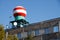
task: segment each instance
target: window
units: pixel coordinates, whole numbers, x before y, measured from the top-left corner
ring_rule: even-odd
[[[24,32],[21,33],[21,38],[26,38],[27,36],[27,32],[22,33]]]
[[[29,32],[26,34],[30,35],[31,33],[31,31],[27,31]]]
[[[35,36],[38,36],[39,34],[39,30],[35,30]]]
[[[18,33],[17,36],[19,38],[21,38],[21,33]]]
[[[58,26],[54,26],[56,27],[53,27],[53,32],[58,32]]]
[[[44,29],[40,29],[39,31],[39,35],[41,35],[45,33],[45,30]]]
[[[28,31],[27,36],[30,35],[35,36],[35,31]]]
[[[48,34],[50,30],[48,29],[50,28],[45,28],[45,34]]]
[[[12,28],[12,23],[9,23],[9,27]]]

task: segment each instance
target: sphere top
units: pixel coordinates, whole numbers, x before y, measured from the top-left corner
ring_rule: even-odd
[[[25,8],[22,6],[16,6],[16,8]]]
[[[12,10],[22,9],[27,10],[22,6],[17,6]]]

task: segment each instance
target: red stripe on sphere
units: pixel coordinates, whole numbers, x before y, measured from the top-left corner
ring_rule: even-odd
[[[13,11],[16,10],[17,10],[21,9],[26,10],[25,8],[14,8]]]
[[[25,18],[26,14],[19,12],[21,13],[16,13],[15,12],[14,17],[19,16],[24,16]]]

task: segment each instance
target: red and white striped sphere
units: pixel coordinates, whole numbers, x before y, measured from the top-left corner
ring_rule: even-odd
[[[21,6],[18,6],[13,9],[14,17],[18,16],[22,16],[25,17],[27,13],[25,8]]]

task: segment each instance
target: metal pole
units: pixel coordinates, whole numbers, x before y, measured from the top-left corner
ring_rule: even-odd
[[[6,32],[6,40],[8,36],[8,32]]]
[[[23,28],[23,40],[24,40],[24,26]]]
[[[24,25],[21,24],[20,26],[22,29],[23,36],[23,40],[24,40]]]
[[[5,40],[6,40],[8,36],[8,32],[6,30],[6,35]],[[6,29],[8,29],[8,25],[6,25]]]

